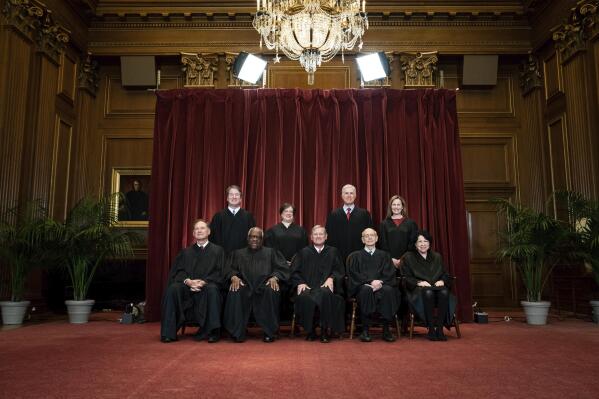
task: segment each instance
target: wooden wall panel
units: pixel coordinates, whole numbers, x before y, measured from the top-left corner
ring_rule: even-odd
[[[70,176],[72,147],[72,138],[73,126],[69,123],[57,117],[56,125],[53,157],[50,205],[49,207],[51,211],[52,216],[58,220],[63,220],[66,215],[68,200],[67,202]]]
[[[497,81],[497,85],[493,87],[477,89],[475,88],[461,88],[458,93],[457,100],[458,112],[460,116],[471,117],[469,116],[484,117],[514,117],[515,113],[513,101],[513,87],[514,85],[512,76],[503,74],[498,76]],[[460,81],[458,76],[454,75],[444,76],[445,88],[452,89],[460,87]]]
[[[58,94],[61,95],[72,104],[74,104],[75,98],[77,67],[77,60],[69,54],[63,53],[60,60],[59,77],[59,85]]]
[[[563,92],[563,87],[561,73],[561,67],[559,61],[559,57],[556,51],[554,49],[543,61],[543,71],[545,91],[545,99],[548,100],[557,95]]]
[[[496,253],[499,241],[496,232],[503,227],[501,220],[498,216],[494,204],[483,200],[466,200],[468,230],[469,234],[471,279],[474,300],[478,302],[480,306],[511,306],[514,301],[512,272],[508,265],[496,261]]]
[[[145,89],[138,89],[124,88],[121,83],[120,75],[108,75],[106,78],[106,101],[104,111],[104,118],[122,118],[153,117],[155,110],[156,99],[154,93]],[[173,89],[181,87],[181,77],[169,76],[164,76],[161,79],[160,89],[164,90]]]
[[[111,186],[112,168],[120,168],[124,169],[144,167],[145,168],[151,168],[152,160],[152,131],[141,131],[137,132],[125,131],[120,132],[114,132],[104,135],[103,152],[103,187],[102,191],[106,193],[110,192]]]
[[[296,63],[283,63],[271,65],[268,69],[268,87],[274,88],[278,87],[316,89],[350,88],[358,86],[355,68],[352,64],[355,62],[352,59],[351,64],[347,60],[345,65],[340,62],[332,61],[318,68],[314,76],[314,85],[310,86],[307,82],[307,74],[303,68]]]
[[[462,137],[462,158],[465,183],[506,185],[513,184],[513,145],[510,137],[469,136]]]

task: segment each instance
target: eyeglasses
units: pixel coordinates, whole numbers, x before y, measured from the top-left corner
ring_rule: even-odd
[[[372,237],[377,237],[377,235],[375,234],[363,234],[362,236],[363,238]]]

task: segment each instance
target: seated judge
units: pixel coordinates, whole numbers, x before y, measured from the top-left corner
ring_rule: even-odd
[[[339,257],[337,249],[325,244],[327,236],[325,228],[319,225],[312,227],[311,236],[312,245],[307,246],[298,252],[292,263],[291,285],[295,292],[294,309],[298,323],[308,332],[306,339],[313,342],[316,338],[315,329],[317,323],[320,327],[320,342],[329,343],[331,334],[338,334],[344,331],[344,300],[341,295],[344,273],[344,267]],[[318,317],[315,321],[316,311],[318,308]]]
[[[352,252],[361,249],[363,246],[361,239],[362,230],[373,226],[372,218],[368,211],[355,205],[356,195],[356,188],[352,185],[348,184],[342,187],[341,194],[343,202],[343,206],[334,210],[328,215],[326,223],[326,229],[328,236],[327,244],[338,249],[343,262],[345,263],[347,256]]]
[[[210,241],[223,247],[227,256],[233,251],[245,247],[248,230],[256,225],[255,220],[252,214],[241,207],[242,199],[242,193],[240,187],[236,185],[232,185],[226,188],[227,202],[227,207],[214,215],[210,223],[211,234]]]
[[[263,230],[257,227],[249,229],[247,237],[248,247],[234,251],[230,259],[226,277],[230,284],[227,296],[224,314],[224,325],[235,342],[243,342],[246,338],[246,329],[251,314],[253,313],[256,323],[263,329],[263,342],[272,342],[279,326],[280,284],[288,280],[290,270],[282,254],[275,249],[263,247]]]
[[[161,341],[167,343],[177,340],[176,335],[179,328],[186,322],[196,322],[200,327],[195,338],[201,340],[207,337],[209,343],[217,342],[220,336],[221,319],[221,300],[220,289],[224,267],[225,255],[222,248],[208,241],[210,230],[206,221],[198,218],[193,225],[193,236],[196,241],[193,245],[179,252],[174,262],[169,275],[169,283],[162,302]]]
[[[407,216],[405,199],[398,195],[395,195],[390,198],[387,209],[387,216],[380,224],[379,230],[380,238],[378,243],[381,249],[390,253],[394,267],[399,267],[401,257],[407,252],[413,236],[415,235],[418,229],[416,222]]]
[[[455,308],[455,299],[450,293],[448,285],[451,280],[443,265],[441,254],[430,250],[432,238],[426,230],[419,230],[416,235],[415,247],[417,252],[407,252],[403,259],[401,269],[406,281],[407,295],[411,307],[420,319],[425,322],[428,328],[427,338],[433,341],[447,341],[443,331],[443,325],[450,325]],[[435,318],[433,310],[437,307],[437,313]]]
[[[363,342],[372,342],[369,330],[372,317],[376,312],[383,318],[383,339],[388,342],[396,341],[394,335],[390,332],[389,323],[394,319],[400,304],[400,299],[396,281],[396,272],[388,252],[377,250],[375,246],[378,239],[376,231],[371,228],[367,228],[362,233],[363,248],[348,255],[347,270],[349,281],[349,295],[356,298],[359,308],[363,329],[359,338]]]
[[[289,203],[283,203],[279,209],[281,222],[268,229],[265,234],[264,246],[279,250],[283,255],[289,264],[290,264],[293,257],[298,251],[308,245],[308,239],[307,234],[304,228],[294,223],[295,207]]]

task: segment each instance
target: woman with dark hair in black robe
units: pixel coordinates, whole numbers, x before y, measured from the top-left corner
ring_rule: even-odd
[[[293,257],[298,251],[308,245],[308,239],[307,234],[304,228],[294,223],[295,207],[289,203],[283,203],[279,210],[281,218],[281,222],[273,226],[266,231],[264,241],[264,246],[276,249],[282,253],[289,265]]]
[[[433,341],[447,341],[443,331],[443,326],[450,324],[455,308],[455,299],[449,290],[450,277],[444,268],[441,255],[429,249],[433,238],[426,230],[419,230],[415,236],[415,252],[407,252],[404,257],[401,266],[408,292],[407,297],[413,310],[421,320],[425,322],[428,328],[427,338]],[[435,319],[433,312],[436,306],[437,314]]]

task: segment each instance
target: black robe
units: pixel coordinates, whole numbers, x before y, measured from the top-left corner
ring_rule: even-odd
[[[429,250],[426,260],[418,252],[408,252],[404,257],[401,266],[401,272],[405,279],[408,300],[412,309],[417,314],[418,318],[428,324],[431,321],[427,319],[424,309],[422,294],[422,288],[417,285],[419,281],[427,281],[433,286],[436,281],[442,280],[449,290],[452,280],[443,265],[442,257],[439,253]],[[449,294],[449,308],[444,323],[447,326],[451,325],[457,302],[454,294]]]
[[[243,248],[247,245],[247,237],[249,229],[256,226],[255,220],[252,214],[244,209],[240,208],[234,216],[229,209],[225,208],[214,215],[210,223],[211,234],[210,235],[210,241],[218,245],[222,246],[228,256],[232,251]]]
[[[308,237],[304,228],[296,224],[292,223],[288,228],[283,223],[279,223],[265,231],[264,246],[276,249],[280,251],[289,263],[298,251],[308,245]]]
[[[292,265],[291,284],[294,294],[294,309],[299,324],[303,326],[306,331],[312,332],[314,328],[314,315],[317,307],[319,311],[319,322],[321,329],[330,328],[332,333],[341,333],[344,329],[344,300],[342,296],[343,288],[344,268],[336,248],[325,245],[319,254],[314,245],[310,245],[299,251],[293,261]],[[333,279],[334,287],[332,292],[327,288],[320,288],[329,277]],[[306,289],[298,297],[297,286],[301,284],[307,284],[310,289]]]
[[[389,252],[392,258],[399,259],[409,250],[409,246],[413,237],[418,230],[417,224],[411,219],[407,218],[398,226],[396,226],[392,219],[388,217],[380,223],[379,230],[379,240],[378,242],[380,249]]]
[[[262,328],[265,334],[272,337],[278,329],[279,321],[280,291],[273,291],[266,282],[272,277],[277,277],[280,284],[288,282],[290,269],[281,253],[273,248],[263,247],[255,251],[248,248],[239,249],[233,252],[229,262],[226,278],[228,284],[232,276],[238,276],[244,284],[238,291],[228,291],[224,314],[224,326],[235,339],[244,339],[249,318],[252,310],[257,324]]]
[[[347,220],[347,216],[342,207],[334,210],[328,215],[326,223],[326,230],[328,235],[327,244],[338,249],[342,260],[345,264],[346,259],[349,254],[362,248],[364,245],[361,240],[362,231],[368,228],[373,228],[373,223],[370,213],[366,210],[356,206],[351,213],[349,221]]]
[[[170,271],[168,285],[162,301],[161,338],[175,339],[177,330],[186,322],[194,322],[199,324],[204,332],[209,332],[220,327],[221,301],[220,291],[222,284],[225,261],[225,255],[223,249],[219,246],[209,242],[203,250],[195,244],[179,252]],[[187,279],[202,279],[208,283],[198,292],[194,292],[182,282]]]
[[[396,270],[392,263],[391,258],[389,253],[381,250],[375,250],[374,254],[370,254],[364,249],[350,253],[346,267],[349,280],[349,295],[356,298],[359,306],[363,324],[367,324],[368,318],[374,313],[378,313],[387,321],[391,321],[397,312],[400,304],[400,298],[397,286]],[[374,280],[379,280],[383,281],[383,285],[381,289],[375,291],[366,284],[370,284]]]

